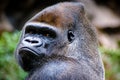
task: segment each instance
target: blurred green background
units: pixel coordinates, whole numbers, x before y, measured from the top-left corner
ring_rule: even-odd
[[[14,50],[17,44],[18,40],[18,39],[20,32],[16,32],[12,33],[4,32],[0,37],[0,80],[24,80],[26,74],[18,65],[15,59],[14,52]]]
[[[24,79],[27,74],[27,73],[24,72],[18,65],[15,59],[14,52],[15,49],[20,36],[20,32],[8,33],[10,32],[4,32],[0,37],[0,80],[24,80]],[[104,63],[106,74],[106,80],[120,80],[120,50],[109,50],[102,47],[100,47],[100,50],[102,54],[102,56]]]

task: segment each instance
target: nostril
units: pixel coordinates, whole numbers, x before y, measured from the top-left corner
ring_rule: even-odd
[[[35,43],[39,43],[39,41],[37,41],[34,40],[30,42],[34,44]]]
[[[31,43],[35,44],[33,43],[39,43],[39,41],[35,40],[31,40],[27,39],[24,41]]]
[[[26,42],[32,42],[28,39],[25,39]]]

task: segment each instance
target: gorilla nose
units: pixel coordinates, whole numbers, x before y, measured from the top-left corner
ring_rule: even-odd
[[[25,45],[31,46],[35,46],[35,47],[43,45],[42,44],[42,40],[40,38],[34,37],[28,37],[24,38],[22,43]]]

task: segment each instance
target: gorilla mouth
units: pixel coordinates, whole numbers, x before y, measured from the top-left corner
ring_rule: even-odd
[[[40,55],[36,52],[38,51],[36,51],[31,48],[25,47],[21,47],[23,48],[20,48],[19,52],[21,55],[22,50],[24,52],[25,51],[26,52],[30,52],[27,54],[31,54],[37,56],[38,56]]]
[[[39,54],[35,51],[29,48],[25,47],[21,48],[20,49],[18,55],[19,53],[19,62],[21,66],[25,71],[29,71],[33,69],[34,69],[34,68],[37,63],[35,62],[39,62],[37,61],[41,59],[46,55],[42,54]],[[33,66],[34,66],[34,67],[33,68]],[[37,66],[36,65],[36,67],[37,67]]]

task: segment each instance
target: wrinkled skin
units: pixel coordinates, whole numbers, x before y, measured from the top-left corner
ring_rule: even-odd
[[[99,54],[96,36],[93,27],[88,21],[86,18],[83,4],[81,3],[63,2],[65,3],[60,3],[47,8],[43,10],[37,14],[26,23],[22,31],[22,34],[17,48],[15,54],[16,54],[16,58],[18,62],[23,69],[29,73],[29,74],[26,78],[26,80],[104,80],[104,71],[100,55]]]

